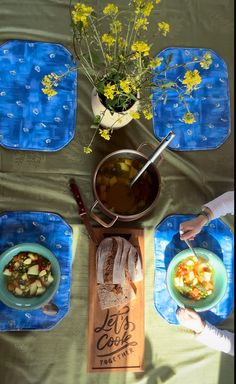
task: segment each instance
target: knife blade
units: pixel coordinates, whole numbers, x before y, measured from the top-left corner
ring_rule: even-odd
[[[99,241],[90,222],[88,215],[87,209],[83,201],[81,194],[77,185],[74,179],[70,179],[69,183],[71,191],[76,202],[78,207],[78,212],[83,222],[92,241],[97,245],[99,244]]]

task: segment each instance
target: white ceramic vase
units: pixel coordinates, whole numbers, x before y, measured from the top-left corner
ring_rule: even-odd
[[[118,112],[116,112],[112,114],[111,113],[102,103],[95,88],[94,88],[92,92],[91,99],[91,103],[93,112],[95,116],[99,115],[101,117],[101,121],[100,125],[106,128],[115,129],[121,128],[122,127],[126,125],[133,119],[129,112],[133,111],[133,112],[137,111],[139,102],[137,101],[133,104],[131,108],[124,112],[116,113]]]

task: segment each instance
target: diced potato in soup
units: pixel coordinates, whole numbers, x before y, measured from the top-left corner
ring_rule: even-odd
[[[210,264],[200,257],[190,256],[179,263],[176,268],[174,280],[174,284],[176,288],[182,295],[194,300],[199,300],[205,298],[213,293],[214,285],[214,275],[213,270]]]
[[[12,258],[13,259],[8,263],[4,269],[3,274],[6,278],[7,286],[8,291],[15,295],[15,296],[28,297],[38,296],[44,293],[49,286],[54,280],[52,274],[50,261],[45,258],[37,253],[27,252],[21,252]]]

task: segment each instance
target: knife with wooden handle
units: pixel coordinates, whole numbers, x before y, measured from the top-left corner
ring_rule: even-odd
[[[78,208],[79,215],[83,221],[83,222],[92,241],[97,245],[101,242],[97,239],[97,238],[93,228],[91,224],[89,219],[87,210],[82,199],[79,189],[74,179],[70,179],[69,183],[71,191],[77,204]]]

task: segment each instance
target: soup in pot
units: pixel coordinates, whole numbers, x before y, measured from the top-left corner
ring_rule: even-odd
[[[129,185],[138,172],[145,164],[145,159],[141,159],[135,158],[135,159],[120,157],[122,158],[110,158],[102,165],[98,172],[96,179],[96,189],[99,199],[108,210],[117,214],[124,215],[134,215],[144,211],[150,206],[156,197],[157,187],[156,185],[157,177],[150,167],[142,174],[132,187]]]

